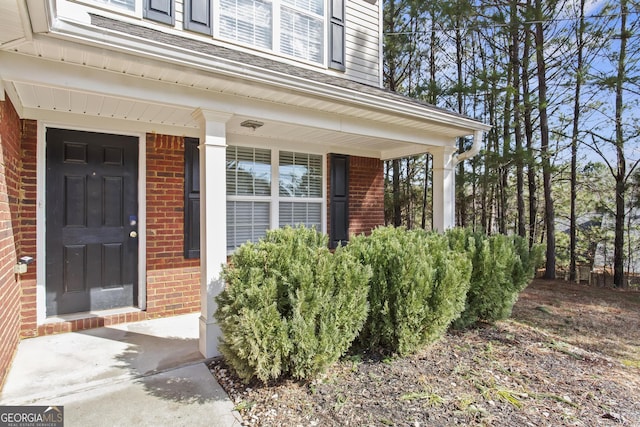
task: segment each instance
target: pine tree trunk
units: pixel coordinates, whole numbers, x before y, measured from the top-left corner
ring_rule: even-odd
[[[515,136],[515,153],[516,175],[517,230],[518,235],[525,238],[526,236],[524,190],[524,171],[522,147],[522,131],[520,105],[520,66],[519,49],[520,45],[519,34],[518,10],[516,1],[512,1],[510,6],[511,12],[511,47],[510,51],[511,57],[511,63],[513,78],[513,117]]]
[[[507,225],[506,221],[508,200],[507,194],[509,170],[509,162],[511,147],[510,129],[511,117],[511,97],[507,94],[505,97],[504,105],[503,128],[503,136],[502,159],[499,170],[501,179],[500,184],[500,200],[498,216],[499,232],[502,234],[507,234]],[[509,64],[507,74],[507,81],[512,81],[512,70]]]
[[[523,50],[522,75],[524,113],[524,127],[527,151],[527,174],[528,194],[529,216],[528,220],[529,230],[529,246],[531,249],[536,242],[537,232],[537,211],[538,207],[537,192],[537,178],[536,174],[537,168],[534,154],[533,139],[532,105],[531,101],[529,85],[529,75],[531,39],[530,26],[526,27]],[[527,10],[530,6],[530,1],[527,1]]]
[[[549,147],[549,129],[547,109],[547,92],[546,69],[546,61],[544,55],[544,43],[545,41],[543,23],[543,0],[536,0],[536,12],[535,37],[539,104],[539,115],[541,142],[541,148],[543,175],[543,182],[545,201],[545,206],[546,252],[546,269],[544,277],[547,279],[555,279],[555,270],[556,266],[555,251],[555,215],[551,185],[551,169]]]
[[[585,26],[584,16],[585,0],[580,0],[580,20],[578,25],[577,38],[577,60],[576,85],[574,95],[574,107],[572,133],[571,148],[571,184],[570,191],[571,195],[570,206],[570,280],[574,281],[576,277],[576,267],[577,226],[576,209],[577,187],[577,154],[579,131],[580,105],[580,100],[583,77],[583,37]]]
[[[616,203],[615,232],[614,249],[614,287],[622,287],[625,285],[624,280],[624,233],[625,211],[626,164],[624,148],[624,138],[622,121],[623,101],[623,87],[626,77],[626,71],[625,66],[627,42],[629,35],[626,25],[628,10],[627,0],[620,0],[620,48],[618,58],[616,89],[615,112],[615,127],[617,159],[616,188],[615,187]]]
[[[455,34],[456,54],[457,80],[457,95],[458,113],[462,114],[464,111],[464,99],[462,90],[463,86],[463,56],[462,35],[460,29],[460,20],[456,18],[456,30]],[[456,204],[458,212],[458,225],[462,227],[466,227],[467,207],[465,189],[465,177],[464,162],[460,162],[458,166],[458,175],[456,178],[457,196]],[[464,143],[466,138],[459,138],[458,146],[459,152],[463,152],[465,149]]]

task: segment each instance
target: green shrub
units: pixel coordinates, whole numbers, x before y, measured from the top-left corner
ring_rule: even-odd
[[[369,265],[373,272],[369,292],[369,316],[358,341],[360,345],[366,348],[382,347],[402,355],[414,352],[426,344],[436,340],[444,334],[452,320],[458,317],[463,309],[471,271],[471,264],[464,254],[449,250],[447,239],[441,235],[419,231],[408,231],[402,228],[381,227],[374,230],[370,236],[359,236],[352,238],[346,249],[357,256],[365,265]]]
[[[337,360],[350,346],[362,327],[367,315],[367,284],[371,274],[368,268],[362,266],[355,257],[340,247],[333,254],[327,249],[328,237],[310,229],[289,227],[270,231],[260,242],[243,244],[231,258],[229,265],[224,267],[223,272],[226,288],[216,299],[218,306],[215,316],[223,334],[219,347],[222,354],[243,380],[248,381],[255,376],[264,382],[289,374],[296,378],[308,378],[320,373]]]
[[[540,252],[538,246],[530,251],[526,240],[518,236],[495,235],[488,237],[480,233],[474,232],[468,229],[453,229],[446,232],[451,248],[456,251],[465,251],[472,262],[473,268],[471,276],[471,284],[468,292],[464,310],[460,316],[452,325],[456,328],[464,328],[472,325],[480,321],[493,322],[509,317],[519,294],[528,284],[534,276],[535,268]]]

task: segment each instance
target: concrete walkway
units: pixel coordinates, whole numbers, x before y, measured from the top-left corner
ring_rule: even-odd
[[[211,426],[216,427],[241,426],[240,416],[233,410],[233,404],[211,374],[198,350],[198,313],[182,316],[118,325],[78,332],[27,339],[21,342],[0,397],[0,405],[31,405],[64,406],[64,427],[87,426]]]

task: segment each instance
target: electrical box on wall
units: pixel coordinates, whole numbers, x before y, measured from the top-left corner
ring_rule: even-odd
[[[27,272],[27,269],[28,265],[34,262],[34,258],[29,256],[24,256],[19,259],[17,264],[14,267],[14,273],[17,274],[22,274]]]

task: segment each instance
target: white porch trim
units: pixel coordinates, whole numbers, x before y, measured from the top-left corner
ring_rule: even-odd
[[[192,114],[199,123],[201,132],[199,149],[200,165],[200,237],[201,315],[199,321],[199,351],[208,358],[220,355],[217,347],[221,331],[213,317],[217,307],[214,299],[224,288],[224,283],[221,277],[221,266],[226,263],[226,153],[226,124],[233,114],[199,109]]]
[[[430,150],[433,158],[433,226],[436,231],[443,232],[455,226],[455,167],[456,163],[454,155],[456,152],[456,148],[452,146],[450,147],[440,147]]]

